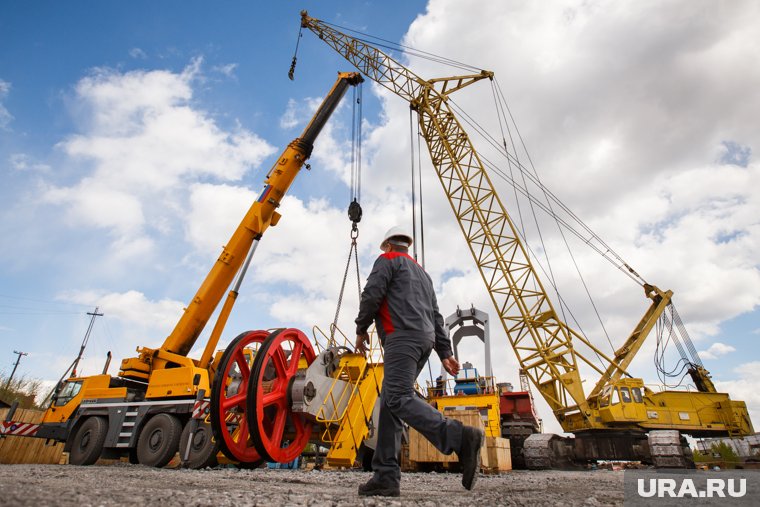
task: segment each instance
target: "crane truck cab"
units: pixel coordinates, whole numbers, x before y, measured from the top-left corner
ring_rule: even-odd
[[[69,462],[76,465],[93,464],[99,457],[116,458],[126,453],[132,462],[158,466],[165,466],[178,450],[173,441],[179,441],[182,429],[193,416],[195,408],[208,406],[208,402],[199,404],[197,398],[198,392],[208,392],[208,379],[225,350],[219,350],[209,368],[204,369],[185,385],[182,371],[172,387],[166,376],[159,376],[160,391],[150,384],[122,377],[113,377],[107,374],[68,378],[58,384],[51,397],[50,405],[45,412],[35,437],[64,442],[64,451],[69,452]],[[153,432],[154,439],[166,436],[170,437],[167,447],[158,449],[144,442],[151,436],[141,437],[144,428],[159,425]],[[160,414],[171,414],[172,418],[162,417],[150,424],[150,420]],[[138,449],[151,449],[161,453],[138,453]],[[206,450],[209,455],[216,454],[216,450]],[[167,393],[176,393],[175,397],[169,397]],[[207,414],[202,411],[197,415],[202,417]],[[210,455],[205,465],[212,463]]]
[[[643,394],[644,392],[644,385],[642,379],[621,379],[615,383],[607,386],[603,390],[599,399],[599,412],[600,416],[605,423],[613,423],[621,421],[630,422],[640,422],[646,420],[646,411]]]

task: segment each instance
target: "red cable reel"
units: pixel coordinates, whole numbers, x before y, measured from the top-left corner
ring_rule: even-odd
[[[296,329],[290,328],[273,332],[261,345],[254,358],[248,383],[248,392],[246,409],[247,425],[253,445],[263,459],[270,462],[288,463],[300,456],[312,435],[312,419],[302,413],[293,412],[291,395],[290,391],[297,374],[315,360],[316,355],[310,342],[304,333]]]
[[[251,373],[251,366],[261,346],[270,335],[268,331],[258,330],[245,332],[236,337],[226,349],[217,367],[211,390],[211,425],[215,439],[219,442],[221,451],[230,459],[238,462],[244,467],[255,468],[265,461],[252,443],[246,414],[247,408],[247,389]]]

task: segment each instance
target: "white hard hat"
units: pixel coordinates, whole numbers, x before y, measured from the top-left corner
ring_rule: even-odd
[[[400,244],[401,243],[403,244],[399,246],[404,246],[409,247],[413,242],[412,235],[408,233],[406,228],[401,226],[396,225],[390,228],[384,235],[380,246],[381,250],[385,244],[392,238],[398,238]]]

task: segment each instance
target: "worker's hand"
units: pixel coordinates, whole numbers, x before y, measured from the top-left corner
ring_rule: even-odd
[[[368,333],[364,332],[366,333],[361,334],[357,334],[356,338],[355,349],[356,352],[366,355],[367,351],[367,347],[370,339]]]
[[[455,376],[457,375],[460,369],[460,363],[456,360],[453,355],[441,361],[444,368],[450,375]]]

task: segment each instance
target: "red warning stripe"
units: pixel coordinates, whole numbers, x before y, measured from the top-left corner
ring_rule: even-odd
[[[200,400],[195,402],[192,413],[192,418],[197,419],[202,419],[206,417],[210,410],[210,400]]]
[[[27,436],[32,436],[36,435],[40,425],[38,424],[27,423],[11,421],[3,421],[0,426],[0,434],[6,435]]]

